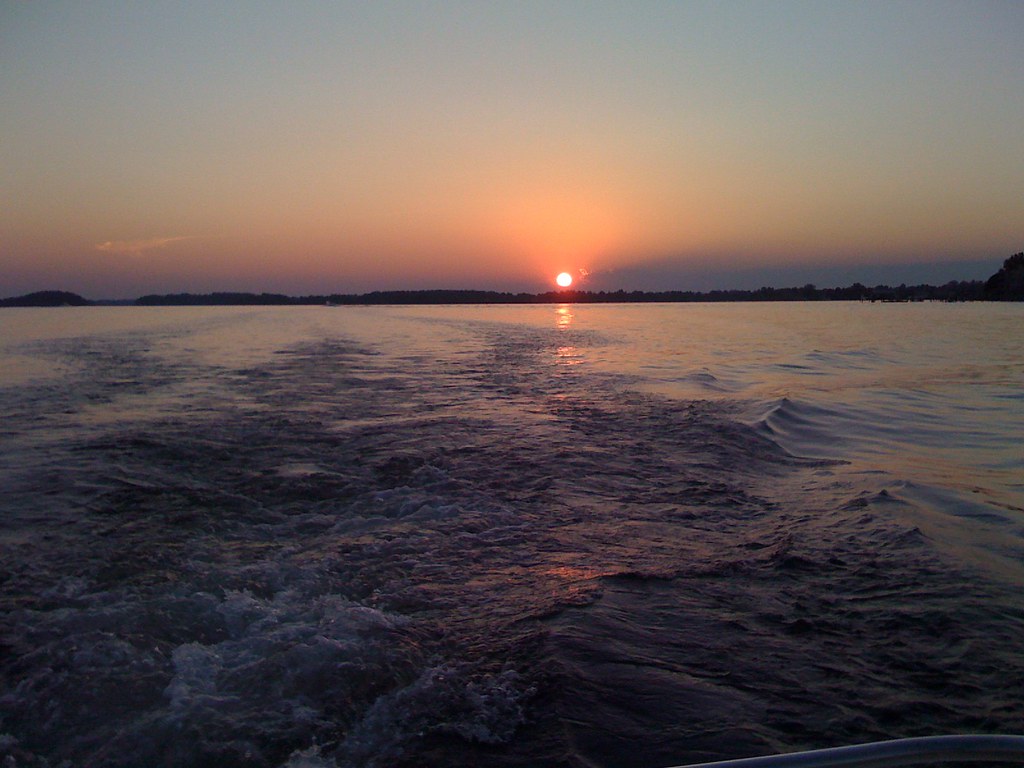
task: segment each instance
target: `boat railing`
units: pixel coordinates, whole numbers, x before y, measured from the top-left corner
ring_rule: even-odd
[[[995,762],[1024,763],[1024,735],[946,735],[942,736],[909,738],[833,748],[677,766],[676,768],[889,768],[926,763]]]

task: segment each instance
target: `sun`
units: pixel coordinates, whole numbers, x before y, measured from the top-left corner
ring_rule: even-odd
[[[555,279],[557,284],[561,287],[566,288],[572,285],[573,279],[571,275],[566,272],[561,272]]]

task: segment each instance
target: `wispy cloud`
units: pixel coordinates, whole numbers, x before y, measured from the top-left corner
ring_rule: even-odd
[[[95,245],[96,250],[117,254],[137,256],[146,251],[163,248],[171,243],[183,240],[192,239],[189,235],[174,237],[154,238],[137,240],[108,241]]]

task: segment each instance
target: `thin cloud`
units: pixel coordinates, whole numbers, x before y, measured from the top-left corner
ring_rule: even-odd
[[[189,235],[165,238],[155,238],[140,240],[116,241],[108,241],[95,245],[96,250],[117,254],[138,256],[146,251],[163,248],[171,243],[183,240],[192,239]]]

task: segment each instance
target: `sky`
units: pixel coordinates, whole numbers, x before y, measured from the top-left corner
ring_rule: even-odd
[[[0,297],[47,289],[71,290],[91,298],[129,298],[148,293],[236,290],[303,294],[417,288],[549,291],[559,271],[574,274],[579,288],[704,290],[716,288],[983,279],[1024,244],[1024,3],[1013,1],[612,2],[555,0],[400,2],[20,2],[0,0]]]

